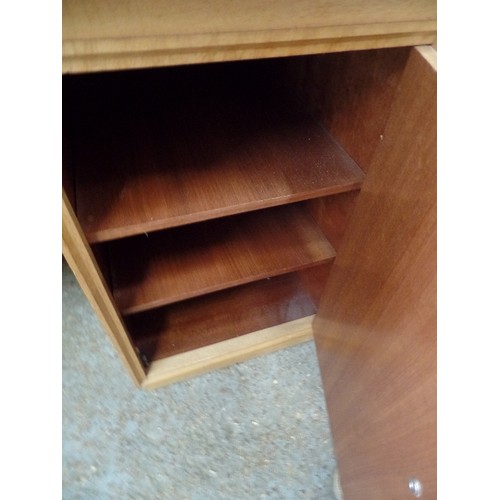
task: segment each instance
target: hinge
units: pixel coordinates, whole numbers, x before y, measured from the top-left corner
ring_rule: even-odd
[[[142,351],[136,346],[134,346],[135,348],[136,353],[144,368],[149,368],[151,363],[146,354]]]

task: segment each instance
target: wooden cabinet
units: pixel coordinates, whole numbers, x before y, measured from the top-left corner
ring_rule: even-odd
[[[435,262],[435,53],[431,47],[410,47],[435,41],[435,5],[431,2],[240,2],[237,9],[231,2],[100,2],[69,0],[63,3],[63,253],[137,384],[151,388],[308,339],[314,334],[347,498],[401,498],[408,493],[407,475],[423,479],[426,499],[435,495]],[[401,453],[401,439],[405,440],[407,452]],[[374,439],[361,439],[365,431]]]

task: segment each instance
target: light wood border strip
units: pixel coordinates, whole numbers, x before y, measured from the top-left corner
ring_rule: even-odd
[[[156,67],[216,62],[256,59],[348,51],[420,45],[434,43],[436,39],[436,32],[432,29],[423,31],[351,37],[342,37],[330,39],[308,40],[241,45],[183,48],[173,49],[169,48],[145,49],[134,51],[129,50],[94,53],[90,52],[67,50],[62,63],[63,73],[84,73],[88,72]]]
[[[150,367],[146,378],[141,385],[145,388],[152,389],[239,362],[244,360],[307,341],[312,339],[312,322],[314,315],[303,318],[251,333],[191,351],[153,362]]]
[[[106,329],[113,344],[136,384],[140,385],[146,374],[133,348],[122,320],[118,313],[110,292],[97,265],[93,255],[80,227],[75,214],[70,204],[66,194],[63,189],[62,202],[62,242],[63,254],[65,258],[76,277],[84,293]]]
[[[437,71],[437,53],[436,48],[432,45],[424,45],[416,47],[415,48],[429,64],[434,71]]]
[[[63,71],[90,71],[229,60],[259,58],[331,51],[350,50],[433,43],[437,29],[435,0],[311,0],[307,2],[300,0],[252,0],[235,2],[230,0],[215,0],[208,2],[192,0],[62,0],[62,43]]]
[[[387,22],[325,26],[317,26],[308,28],[268,29],[235,32],[201,33],[178,34],[174,33],[138,35],[130,33],[118,37],[111,35],[99,37],[80,37],[76,35],[63,37],[63,57],[75,55],[114,53],[128,53],[161,50],[182,51],[206,49],[211,50],[218,50],[237,46],[256,47],[264,45],[283,44],[291,44],[306,41],[332,40],[350,38],[364,38],[436,31],[436,21],[431,19],[405,22]]]

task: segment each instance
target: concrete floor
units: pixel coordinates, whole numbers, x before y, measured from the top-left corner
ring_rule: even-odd
[[[198,500],[221,499],[333,499],[332,480],[335,463],[314,344],[310,342],[163,388],[147,392],[134,387],[95,315],[87,302],[67,265],[63,262],[63,499],[180,499]]]

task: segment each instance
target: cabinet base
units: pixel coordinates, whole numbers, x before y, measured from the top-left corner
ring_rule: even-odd
[[[145,379],[142,384],[143,388],[152,389],[220,368],[286,347],[307,341],[312,339],[312,322],[314,315],[303,318],[254,332],[235,338],[156,361],[152,363]]]

